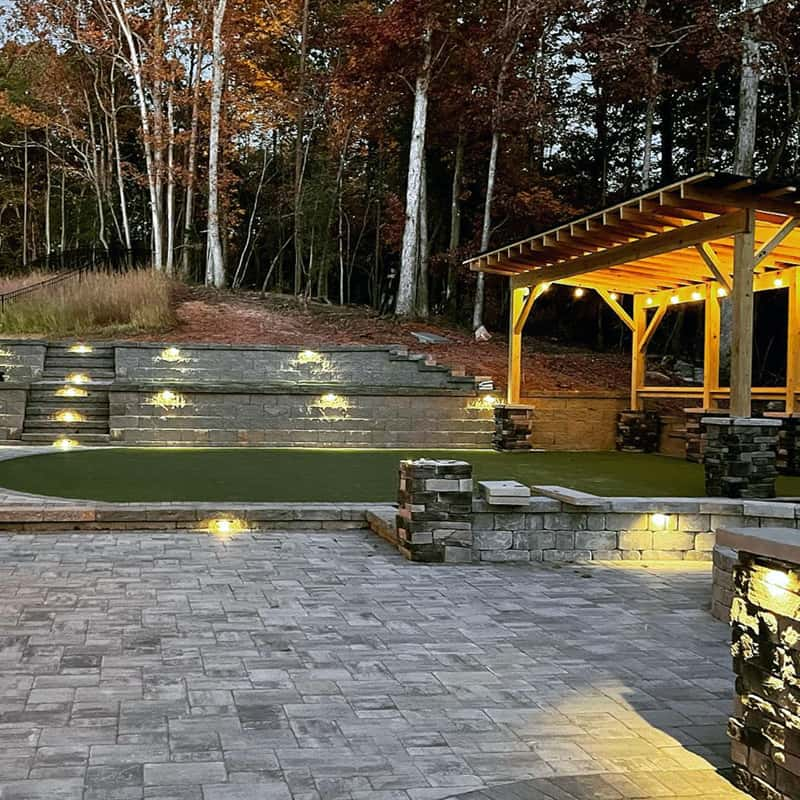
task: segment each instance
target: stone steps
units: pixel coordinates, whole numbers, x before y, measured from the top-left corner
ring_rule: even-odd
[[[35,445],[48,445],[53,443],[55,439],[65,436],[76,441],[80,444],[90,444],[97,445],[110,443],[110,434],[97,431],[91,432],[76,431],[74,432],[67,429],[54,430],[50,430],[46,428],[38,428],[33,430],[25,431],[21,434],[20,439],[24,444]]]

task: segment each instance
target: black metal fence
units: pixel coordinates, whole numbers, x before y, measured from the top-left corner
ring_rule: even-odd
[[[121,273],[150,267],[150,249],[143,246],[135,246],[129,250],[113,247],[108,250],[85,247],[41,257],[29,263],[20,275],[35,273],[54,273],[50,276],[5,293],[0,293],[0,314],[4,311],[7,304],[40,291],[48,289],[69,279],[76,279],[80,281],[83,275],[90,272]]]

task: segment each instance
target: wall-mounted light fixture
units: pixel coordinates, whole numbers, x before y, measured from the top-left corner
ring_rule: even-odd
[[[147,404],[159,407],[165,410],[172,410],[185,407],[187,402],[184,396],[169,389],[164,389],[151,396]]]
[[[89,345],[81,343],[77,343],[69,346],[68,352],[75,354],[88,354],[93,352],[93,347]]]
[[[158,360],[169,363],[184,363],[189,361],[190,359],[183,354],[179,347],[173,346],[169,346],[161,351],[157,359]]]
[[[65,386],[57,389],[54,394],[58,397],[74,398],[79,397],[87,397],[89,393],[87,390],[73,386]]]
[[[57,422],[71,423],[82,422],[86,422],[86,417],[81,413],[75,410],[69,409],[65,409],[58,412],[53,416],[53,420]]]
[[[91,378],[88,374],[79,372],[74,372],[76,373],[71,373],[66,376],[65,381],[70,384],[79,385],[85,384],[90,382]]]
[[[52,444],[52,446],[58,449],[65,451],[72,449],[79,446],[79,442],[73,439],[68,438],[64,437],[58,437]]]
[[[207,521],[206,528],[210,533],[221,538],[225,538],[242,533],[247,532],[249,528],[246,521],[242,519],[233,517],[218,517]]]

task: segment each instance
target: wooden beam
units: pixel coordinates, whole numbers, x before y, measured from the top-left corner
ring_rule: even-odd
[[[732,299],[733,313],[733,338],[731,352],[731,393],[730,406],[731,416],[746,418],[751,416],[752,381],[753,327],[753,289],[755,213],[753,209],[748,209],[746,213],[746,228],[735,235],[734,262],[734,275]]]
[[[717,293],[717,285],[709,284],[705,289],[704,354],[703,408],[709,410],[713,408],[713,393],[719,389],[720,357],[720,328],[721,318],[720,299]]]
[[[514,324],[514,334],[522,334],[525,324],[536,301],[548,288],[548,284],[544,283],[536,286],[531,289],[526,298],[523,306],[517,319]]]
[[[516,324],[522,313],[525,301],[525,288],[511,288],[510,301],[509,339],[508,360],[507,391],[507,399],[509,403],[519,403],[521,391],[521,360],[522,334],[516,332]]]
[[[648,345],[669,307],[669,304],[665,303],[658,306],[655,313],[650,322],[647,326],[642,336],[639,344],[642,355],[645,354]],[[645,299],[641,297],[643,306],[647,308]]]
[[[611,296],[611,293],[606,290],[600,289],[596,289],[597,293],[616,314],[623,323],[632,331],[635,329],[635,324],[632,318],[618,301],[618,300]]]
[[[635,295],[634,302],[633,319],[631,357],[631,379],[630,404],[631,410],[641,410],[643,405],[638,391],[644,383],[646,368],[646,357],[641,348],[642,338],[645,334],[647,318],[643,297]]]
[[[708,267],[712,274],[720,284],[724,286],[729,293],[732,289],[729,276],[725,274],[721,263],[717,254],[708,242],[705,242],[695,245],[698,252]]]
[[[788,218],[784,224],[780,226],[770,239],[762,245],[755,255],[754,262],[754,266],[758,266],[761,262],[765,260],[768,256],[795,228],[800,223],[800,219],[796,218]]]
[[[785,408],[786,413],[795,413],[797,409],[797,400],[796,396],[800,379],[800,270],[794,269],[788,277],[787,283],[789,291],[788,304],[787,337],[786,395]]]
[[[660,255],[695,245],[706,241],[733,235],[745,229],[748,211],[738,211],[733,213],[647,237],[628,244],[618,246],[608,250],[579,257],[543,270],[536,276],[523,274],[512,278],[512,287],[517,288],[532,285],[543,280],[555,281],[600,269],[623,265],[629,262],[644,259],[650,256]]]
[[[776,213],[795,217],[800,215],[800,206],[790,200],[785,200],[754,194],[748,194],[744,192],[733,192],[714,190],[705,191],[701,188],[688,185],[681,188],[682,197],[688,199],[695,200],[712,205],[716,203],[731,207],[748,210],[758,210]]]

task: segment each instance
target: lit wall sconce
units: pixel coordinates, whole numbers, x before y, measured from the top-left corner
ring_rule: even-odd
[[[54,393],[56,397],[74,398],[79,397],[88,397],[88,391],[84,389],[73,386],[66,386],[58,388]]]
[[[298,364],[318,364],[323,361],[323,357],[320,353],[307,349],[300,352],[295,359]]]
[[[66,376],[65,381],[70,384],[79,385],[85,384],[90,382],[90,376],[85,373],[75,372],[77,373],[71,373]]]
[[[75,354],[88,354],[93,352],[93,348],[92,346],[80,343],[70,345],[68,352]]]
[[[59,437],[54,441],[52,446],[63,451],[70,450],[79,446],[79,442],[73,439],[68,438],[64,437]]]
[[[208,520],[204,527],[210,533],[220,538],[224,539],[241,533],[248,532],[249,528],[246,521],[239,518],[220,517]]]
[[[162,350],[156,360],[158,360],[169,363],[184,363],[190,361],[189,357],[184,356],[179,348],[174,346],[170,346]]]
[[[662,513],[653,513],[651,516],[651,523],[653,530],[664,530],[668,528],[670,521],[670,515]]]
[[[350,402],[345,398],[332,392],[329,392],[322,395],[319,399],[317,406],[323,409],[334,409],[346,411],[350,408]]]
[[[169,389],[164,389],[151,396],[147,404],[159,407],[165,410],[172,410],[185,407],[187,402],[184,396]]]
[[[53,421],[59,422],[70,423],[85,422],[86,418],[83,414],[77,411],[69,409],[58,411],[53,417]]]
[[[471,400],[467,405],[467,409],[472,410],[493,410],[496,405],[501,401],[496,395],[490,394],[486,394],[478,398]]]

